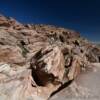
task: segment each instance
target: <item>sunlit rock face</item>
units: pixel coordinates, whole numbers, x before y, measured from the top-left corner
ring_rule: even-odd
[[[94,63],[99,63],[100,61],[100,47],[96,46],[80,36],[79,32],[63,28],[53,26],[49,25],[35,25],[29,24],[25,25],[18,22],[14,19],[9,17],[5,17],[1,15],[0,16],[0,99],[3,100],[47,100],[51,95],[65,84],[69,84],[66,86],[69,86],[83,70],[87,70],[90,65]]]

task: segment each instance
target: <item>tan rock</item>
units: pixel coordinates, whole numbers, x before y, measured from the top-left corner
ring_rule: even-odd
[[[5,100],[46,100],[51,97],[50,96],[50,95],[55,93],[61,89],[65,86],[65,84],[69,85],[70,82],[76,78],[81,72],[84,67],[85,71],[92,65],[93,67],[98,66],[99,66],[100,58],[100,49],[98,46],[94,45],[87,40],[82,38],[78,32],[71,30],[53,26],[49,25],[42,25],[44,24],[38,25],[28,24],[26,26],[18,22],[14,19],[8,17],[0,16],[0,99]],[[93,59],[94,63],[91,63],[91,59]]]

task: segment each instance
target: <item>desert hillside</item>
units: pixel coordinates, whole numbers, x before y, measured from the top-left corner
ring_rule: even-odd
[[[50,25],[46,25],[40,24],[42,25],[26,24],[22,24],[10,17],[7,17],[0,15],[0,96],[1,100],[46,100],[51,97],[54,93],[67,84],[66,87],[73,83],[76,78],[83,72],[92,67],[96,64],[100,64],[100,47],[81,37],[80,33],[76,31]]]

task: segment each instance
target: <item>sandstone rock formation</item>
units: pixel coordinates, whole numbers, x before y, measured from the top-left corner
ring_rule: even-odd
[[[100,62],[100,47],[96,46],[96,45],[91,43],[87,40],[81,37],[79,33],[75,31],[67,29],[57,27],[49,25],[33,25],[29,24],[25,25],[18,22],[12,18],[0,15],[0,100],[46,100],[56,91],[66,83],[70,83],[84,70],[85,70],[92,65],[91,64]]]

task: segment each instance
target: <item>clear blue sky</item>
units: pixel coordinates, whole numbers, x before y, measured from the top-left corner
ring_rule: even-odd
[[[20,22],[24,23],[45,24],[50,24],[59,26],[73,29],[77,31],[81,32],[82,35],[93,41],[100,41],[100,0],[0,0],[0,13],[5,15],[8,16],[14,17],[16,19]]]

